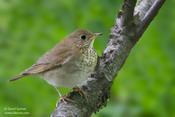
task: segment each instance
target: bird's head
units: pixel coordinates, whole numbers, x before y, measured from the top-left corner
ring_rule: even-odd
[[[73,45],[74,44],[79,48],[83,48],[86,49],[94,47],[93,46],[94,41],[97,37],[98,36],[102,35],[102,33],[93,33],[87,30],[81,29],[79,29],[74,32],[70,34],[69,39],[71,39],[73,41]]]

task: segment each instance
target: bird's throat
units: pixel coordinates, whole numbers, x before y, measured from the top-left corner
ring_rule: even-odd
[[[94,42],[95,41],[94,39],[91,41],[90,48],[93,48]]]

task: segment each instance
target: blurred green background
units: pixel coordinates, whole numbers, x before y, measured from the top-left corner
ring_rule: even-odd
[[[79,0],[5,0],[0,0],[0,117],[7,117],[4,113],[6,108],[10,107],[19,108],[25,108],[30,114],[21,116],[38,117],[47,117],[54,110],[58,95],[55,89],[42,80],[37,77],[27,77],[24,79],[11,83],[7,80],[16,75],[36,61],[42,54],[57,43],[66,35],[78,28],[85,28],[95,32],[102,32],[105,34],[100,39],[96,40],[95,47],[100,55],[101,54],[106,45],[110,30],[115,21],[116,14],[122,4],[122,0],[89,0],[87,1]],[[124,66],[116,78],[111,91],[111,97],[106,107],[92,117],[175,117],[175,13],[173,8],[175,3],[175,0],[167,0],[167,1],[157,16],[144,34],[142,38],[133,49]],[[64,94],[67,90],[65,89],[61,89]]]

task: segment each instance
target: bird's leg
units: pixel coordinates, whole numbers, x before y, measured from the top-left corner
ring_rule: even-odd
[[[83,97],[85,95],[81,89],[77,86],[73,87],[73,92],[77,92]]]
[[[74,101],[70,99],[65,96],[62,96],[62,95],[59,90],[59,89],[56,88],[58,87],[54,87],[56,90],[59,96],[60,100],[61,101],[66,104],[67,104],[67,101],[73,102]],[[56,108],[58,103],[57,101]]]
[[[62,95],[58,89],[56,88],[58,87],[54,87],[56,90],[60,98],[62,97]]]
[[[88,100],[87,96],[78,86],[74,86],[76,87],[73,87],[73,92],[77,92],[81,95],[80,96],[85,98],[87,102]]]
[[[59,96],[61,102],[62,101],[66,104],[68,102],[65,102],[69,100],[65,97],[67,96],[62,96],[62,94],[60,93],[59,89],[56,88],[58,87],[54,87],[56,90]],[[57,106],[57,105],[56,104],[56,106]]]
[[[59,89],[56,88],[58,87],[54,87],[56,90],[59,96],[60,100],[61,101],[62,101],[66,104],[67,103],[64,98],[63,98],[61,93],[60,93]],[[56,108],[58,103],[58,101],[56,104]]]

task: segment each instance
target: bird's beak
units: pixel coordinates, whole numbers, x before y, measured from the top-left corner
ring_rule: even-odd
[[[91,39],[93,40],[97,38],[97,37],[102,35],[102,33],[94,33],[94,35]]]
[[[99,36],[103,35],[101,34],[103,33],[94,33],[96,37]]]
[[[94,41],[96,38],[97,37],[102,35],[102,33],[94,33],[94,36],[90,39],[92,39],[90,46],[91,47],[93,47]]]

